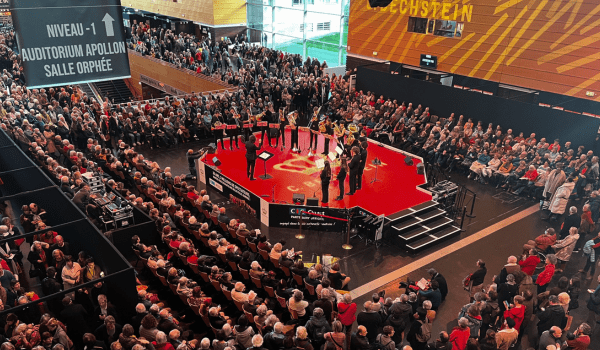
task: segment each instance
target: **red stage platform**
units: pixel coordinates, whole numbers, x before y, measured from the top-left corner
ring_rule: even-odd
[[[289,143],[291,130],[286,130],[287,147],[282,152],[280,148],[269,147],[266,139],[262,149],[271,152],[275,156],[266,162],[266,170],[273,178],[265,180],[257,178],[265,172],[262,159],[256,160],[255,181],[250,181],[246,175],[245,147],[240,141],[240,149],[229,150],[229,141],[225,141],[226,150],[222,150],[220,146],[214,155],[208,155],[204,160],[205,164],[215,167],[212,158],[216,156],[222,164],[218,168],[221,174],[257,196],[268,195],[264,200],[271,202],[271,194],[274,186],[274,203],[291,204],[293,193],[302,193],[308,198],[315,196],[321,200],[319,171],[314,161],[323,155],[324,137],[319,135],[319,148],[316,156],[308,157],[309,133],[299,131],[299,143],[302,150],[301,154],[291,152]],[[339,195],[338,180],[332,181],[329,190],[329,203],[319,205],[334,208],[351,208],[357,206],[373,214],[388,216],[432,199],[431,195],[416,187],[425,183],[425,176],[417,174],[416,165],[421,161],[415,157],[413,166],[406,165],[404,161],[405,156],[397,150],[388,146],[381,146],[377,143],[369,142],[367,165],[364,172],[362,189],[351,196],[345,196],[341,202],[334,199]],[[370,183],[375,176],[376,168],[371,162],[377,157],[382,162],[377,171],[377,177],[381,182]],[[332,164],[334,178],[339,170],[339,160]],[[335,151],[335,142],[331,140],[330,150]],[[345,192],[348,192],[349,184],[346,177]],[[261,143],[257,136],[257,144]]]

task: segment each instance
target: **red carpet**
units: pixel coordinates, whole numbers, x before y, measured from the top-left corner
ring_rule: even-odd
[[[240,142],[240,149],[229,150],[229,141],[225,141],[226,150],[222,150],[219,144],[216,155],[207,155],[205,162],[213,166],[212,158],[215,156],[223,163],[219,168],[222,174],[258,196],[269,195],[266,200],[271,202],[271,192],[274,186],[274,198],[277,203],[291,203],[293,193],[304,193],[307,199],[315,195],[321,200],[319,171],[314,162],[323,150],[324,145],[322,136],[319,137],[318,156],[308,157],[309,134],[305,132],[299,132],[299,142],[302,150],[301,154],[291,152],[289,147],[290,131],[286,130],[286,147],[282,153],[281,148],[269,147],[266,139],[262,149],[275,154],[266,164],[267,173],[274,177],[265,181],[257,177],[265,173],[262,159],[256,160],[255,181],[250,181],[246,175],[245,146]],[[334,208],[349,208],[358,206],[376,215],[389,215],[430,200],[431,196],[417,189],[418,185],[425,183],[425,177],[416,173],[416,165],[420,160],[414,159],[414,166],[407,166],[404,161],[405,155],[369,141],[367,165],[364,172],[362,190],[358,191],[352,196],[345,196],[341,202],[333,200],[339,195],[338,180],[333,180],[330,185],[328,206]],[[377,157],[382,162],[377,171],[377,177],[383,181],[370,184],[375,175],[376,167],[370,163]],[[339,171],[339,160],[332,167],[334,178]],[[344,191],[348,193],[349,183],[347,177]],[[334,151],[335,143],[331,141],[330,150]],[[261,143],[257,136],[257,144]]]

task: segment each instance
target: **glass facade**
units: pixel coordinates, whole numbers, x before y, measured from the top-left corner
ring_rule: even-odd
[[[292,53],[302,54],[303,58],[316,56],[321,62],[326,61],[329,67],[345,65],[348,25],[349,8],[350,4],[349,0],[247,0],[247,12],[248,36],[251,42],[258,42],[267,47]]]

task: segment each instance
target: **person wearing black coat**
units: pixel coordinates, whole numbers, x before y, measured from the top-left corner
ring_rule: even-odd
[[[255,145],[256,141],[256,137],[253,135],[251,135],[245,145],[246,147],[247,172],[247,176],[251,181],[255,180],[254,175],[255,165],[257,156],[256,152],[261,148]]]
[[[94,335],[98,341],[103,342],[109,349],[111,344],[119,339],[119,336],[122,332],[123,327],[119,324],[117,324],[112,316],[105,317],[104,324],[101,325],[94,331]]]
[[[439,289],[441,293],[442,297],[442,302],[444,301],[448,293],[448,286],[446,281],[444,277],[438,272],[434,269],[433,268],[428,270],[428,272],[431,278],[431,280],[436,280],[438,283]]]
[[[64,307],[60,314],[60,319],[65,325],[69,331],[69,336],[77,345],[77,341],[80,342],[84,334],[88,332],[88,328],[86,320],[88,314],[84,307],[80,304],[74,304],[69,296],[67,296],[63,299],[62,303]]]
[[[381,316],[378,312],[372,311],[372,301],[367,301],[364,305],[364,311],[357,314],[357,324],[366,327],[367,331],[367,337],[371,343],[375,341],[375,339],[379,333],[383,323]]]
[[[358,326],[358,328],[356,332],[352,334],[351,339],[350,350],[370,350],[371,348],[367,335],[368,335],[367,330],[364,326]]]
[[[69,199],[73,199],[73,198],[75,194],[68,181],[68,176],[67,178],[66,176],[61,179],[61,190],[66,194]]]
[[[197,174],[196,169],[195,160],[201,157],[202,153],[199,151],[195,152],[191,149],[189,149],[187,153],[188,167],[191,175],[196,176]]]
[[[334,200],[340,201],[338,200],[343,200],[343,199],[345,188],[344,189],[345,184],[345,180],[347,175],[348,167],[347,161],[345,157],[342,157],[341,160],[340,170],[336,177],[338,181],[339,191],[339,196]]]
[[[537,326],[538,328],[538,336],[540,336],[544,331],[549,330],[552,326],[556,326],[562,328],[565,317],[565,312],[563,307],[559,303],[558,297],[554,295],[551,295],[548,300],[549,300],[549,304],[547,307],[537,314],[539,321]]]
[[[483,284],[485,277],[487,273],[487,269],[483,260],[479,259],[477,262],[478,269],[470,275],[469,289],[470,291],[470,301],[473,302],[475,293],[482,291]]]
[[[575,227],[579,229],[580,227],[581,219],[577,212],[577,208],[573,206],[569,208],[569,214],[563,223],[561,230],[559,234],[560,238],[558,239],[563,239],[567,236],[569,235],[569,231],[571,227]]]
[[[41,284],[43,293],[47,296],[60,292],[62,289],[62,284],[56,280],[56,269],[51,266],[46,270],[47,277],[43,279]],[[61,307],[59,298],[55,298],[55,299],[48,301],[48,306],[50,310],[56,313],[60,311]]]
[[[587,303],[587,307],[589,311],[587,323],[591,326],[593,331],[595,324],[596,324],[597,316],[600,315],[600,284],[599,284],[594,291],[590,295],[589,299]],[[600,276],[598,276],[598,282],[600,283]]]
[[[325,165],[323,169],[320,174],[321,185],[322,197],[322,203],[328,203],[329,193],[329,188],[331,176],[331,167],[329,161],[325,160]]]
[[[356,182],[360,168],[361,157],[359,154],[360,151],[358,147],[353,147],[351,151],[352,153],[352,159],[348,165],[349,169],[350,177],[349,192],[345,195],[352,195],[355,193],[357,184]]]
[[[366,165],[368,153],[367,150],[368,146],[368,142],[366,141],[362,141],[361,144],[361,149],[359,154],[360,156],[360,163],[356,181],[356,189],[359,190],[362,188],[362,180],[364,169]]]

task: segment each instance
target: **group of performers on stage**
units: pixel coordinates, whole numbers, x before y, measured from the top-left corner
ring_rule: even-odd
[[[254,174],[257,152],[261,149],[266,137],[269,147],[279,147],[280,138],[282,151],[286,146],[285,128],[291,129],[291,137],[289,145],[293,152],[302,152],[298,140],[298,130],[308,130],[310,136],[308,150],[309,157],[317,154],[320,134],[324,137],[324,150],[322,154],[326,156],[325,165],[320,174],[322,198],[322,203],[329,203],[329,185],[333,176],[330,162],[327,158],[330,152],[330,144],[333,139],[336,143],[335,149],[338,145],[343,151],[341,155],[334,152],[340,159],[340,169],[336,177],[339,184],[339,195],[335,200],[343,200],[344,194],[346,177],[349,177],[349,192],[345,195],[352,195],[362,187],[362,175],[366,164],[368,143],[364,132],[355,124],[350,121],[333,122],[329,117],[320,114],[321,108],[315,108],[307,126],[303,127],[297,125],[298,119],[298,112],[294,111],[287,113],[283,107],[276,114],[271,104],[265,111],[255,115],[239,115],[233,107],[228,111],[226,117],[216,112],[213,118],[211,127],[214,133],[216,146],[221,140],[221,147],[225,150],[224,139],[229,138],[231,151],[235,147],[239,149],[238,138],[242,130],[246,149],[247,169],[247,175],[250,180],[255,180]],[[253,133],[260,131],[260,144],[256,146],[256,138]],[[275,139],[275,146],[273,146],[273,139]]]

